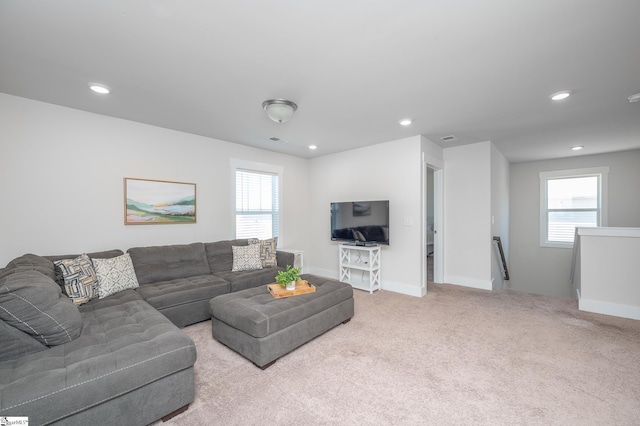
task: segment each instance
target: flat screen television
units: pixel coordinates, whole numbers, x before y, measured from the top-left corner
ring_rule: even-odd
[[[353,243],[359,245],[373,245],[378,244],[389,245],[389,200],[377,200],[371,201],[331,202],[331,240]]]

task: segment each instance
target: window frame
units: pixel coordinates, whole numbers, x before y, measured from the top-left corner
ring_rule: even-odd
[[[281,244],[283,231],[282,227],[283,223],[282,203],[283,169],[281,166],[271,164],[234,159],[230,160],[230,174],[231,214],[231,238],[236,240],[236,175],[237,171],[245,171],[265,174],[278,175],[278,194],[277,198],[278,208],[277,208],[279,224],[278,229],[278,248]]]
[[[601,167],[595,167],[543,172],[539,172],[540,186],[540,247],[567,248],[573,248],[575,242],[560,242],[548,240],[548,214],[549,210],[548,205],[547,182],[551,180],[571,178],[593,177],[594,176],[598,177],[598,203],[597,208],[599,221],[597,225],[599,227],[607,226],[608,220],[608,180],[609,166],[603,166]],[[551,209],[556,211],[559,209]]]

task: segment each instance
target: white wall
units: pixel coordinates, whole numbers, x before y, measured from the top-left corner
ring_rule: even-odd
[[[421,136],[408,138],[316,158],[309,161],[311,202],[304,210],[312,220],[306,236],[313,242],[305,256],[305,270],[338,279],[338,243],[330,241],[330,202],[338,201],[390,200],[390,246],[382,246],[381,281],[383,289],[419,296],[421,291],[421,245],[423,228],[421,204],[422,200],[421,171]]]
[[[603,228],[578,228],[581,259],[580,262],[579,309],[582,310],[640,320],[640,278],[638,271],[637,263],[640,256],[640,228],[616,228],[607,227]]]
[[[116,248],[125,249],[135,246],[186,243],[234,238],[232,234],[230,159],[239,159],[283,166],[282,227],[281,245],[305,249],[309,238],[299,231],[309,228],[309,216],[302,210],[310,201],[307,160],[199,136],[85,112],[8,95],[0,94],[0,226],[1,232],[0,267],[19,255],[29,252],[43,255],[86,252]],[[197,224],[124,226],[123,177],[131,177],[197,183]]]
[[[540,247],[539,238],[539,210],[539,172],[602,166],[609,166],[608,211],[608,227],[640,227],[640,192],[637,188],[640,181],[640,150],[583,156],[552,160],[512,164],[510,170],[510,246],[511,288],[527,292],[568,297],[573,297],[570,276],[572,249]]]
[[[509,227],[509,163],[499,150],[491,143],[491,220],[492,236],[500,236],[508,269],[509,261],[509,244],[510,240]],[[504,278],[502,263],[497,245],[493,245],[492,252],[491,273],[493,281],[493,288],[504,288],[509,286],[509,281],[505,281]]]
[[[491,166],[492,144],[487,142],[444,149],[444,240],[444,279],[446,283],[491,290],[492,231],[491,224],[492,205],[491,200]]]

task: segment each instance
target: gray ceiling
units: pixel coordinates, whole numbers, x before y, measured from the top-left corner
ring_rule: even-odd
[[[421,134],[444,147],[491,140],[512,163],[640,148],[640,102],[630,103],[627,98],[640,90],[640,0],[387,0],[263,1],[77,0],[38,1],[0,0],[0,92],[308,158]],[[290,123],[278,124],[268,120],[260,104],[270,98],[288,98],[300,106]],[[112,87],[112,94],[103,97],[87,90],[87,82],[100,82]],[[562,102],[550,102],[550,93],[570,88],[574,95]],[[406,116],[415,120],[411,126],[401,127],[397,122]],[[460,142],[444,143],[438,138],[454,134]],[[569,147],[584,144],[585,149],[576,154]],[[318,151],[307,150],[308,144],[317,144]]]

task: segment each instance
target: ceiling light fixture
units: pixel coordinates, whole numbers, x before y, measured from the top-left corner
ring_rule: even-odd
[[[93,91],[100,94],[109,94],[110,92],[110,88],[102,84],[96,83],[89,83],[89,88]]]
[[[566,90],[562,91],[556,92],[550,95],[551,100],[557,101],[562,100],[567,98],[571,95],[571,91],[569,90]]]
[[[573,146],[571,149],[575,151],[581,150],[585,147],[583,146]]]
[[[407,118],[399,121],[399,124],[403,126],[409,126],[412,122],[412,120]]]
[[[307,147],[311,150],[316,150],[317,148],[317,146],[315,145],[310,145]]]
[[[628,97],[628,99],[630,103],[634,103],[640,101],[640,92],[638,92]]]
[[[274,121],[280,123],[284,123],[291,119],[291,118],[298,107],[294,102],[288,100],[282,99],[270,99],[272,100],[267,100],[262,103],[262,107],[266,112],[269,118]]]

